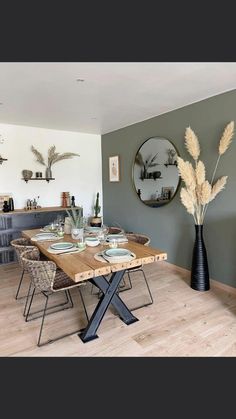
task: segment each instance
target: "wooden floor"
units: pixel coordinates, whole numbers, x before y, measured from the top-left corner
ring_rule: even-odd
[[[36,320],[26,323],[22,315],[25,299],[16,301],[14,297],[19,279],[20,270],[16,264],[1,265],[0,270],[0,356],[22,356],[26,357],[37,356],[71,356],[78,357],[91,356],[114,357],[118,356],[153,357],[170,356],[174,357],[187,356],[236,356],[236,290],[232,289],[224,290],[214,281],[209,292],[200,292],[192,290],[189,285],[189,272],[166,262],[161,262],[147,265],[145,269],[154,298],[154,304],[134,312],[139,321],[127,327],[109,308],[98,331],[99,339],[84,344],[76,334],[40,348],[36,346],[41,319]],[[72,294],[75,304],[74,308],[47,316],[45,324],[45,339],[56,337],[58,333],[66,333],[84,327],[86,323],[77,290],[73,290]],[[149,299],[143,282],[137,276],[133,281],[133,289],[120,294],[130,308]],[[91,284],[82,287],[86,303],[90,315],[98,301],[96,294],[91,296]],[[33,308],[36,309],[43,301],[42,296],[36,296],[36,300]],[[28,282],[27,276],[22,292],[26,293]],[[53,303],[58,301],[59,295],[53,296]]]

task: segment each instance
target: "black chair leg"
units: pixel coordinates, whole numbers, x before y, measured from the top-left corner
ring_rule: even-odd
[[[58,310],[55,310],[47,313],[47,315],[53,314],[60,311],[68,309],[73,308],[73,302],[70,294],[68,290],[65,290],[66,300],[65,302],[48,307],[48,310],[50,310],[60,307]],[[38,310],[34,312],[30,313],[30,310],[32,303],[34,295],[38,295],[38,293],[35,293],[35,287],[32,295],[30,303],[26,316],[25,320],[26,322],[30,321],[35,320],[42,317],[44,310],[45,309]],[[29,298],[30,292],[30,288],[29,286],[28,295],[27,297]],[[41,315],[33,317],[35,314],[39,314],[40,313]],[[41,294],[46,295],[46,294],[40,291]],[[29,314],[32,317],[30,318],[29,319]],[[26,306],[27,304],[26,302],[25,309],[26,311]],[[68,295],[67,293],[69,293],[69,297]],[[69,305],[67,304],[70,303]]]
[[[26,314],[27,306],[29,298],[32,285],[32,284],[31,280],[30,282],[27,295],[25,304],[24,309],[23,315],[25,318]]]
[[[150,306],[152,303],[153,305],[153,299],[151,291],[149,286],[148,283],[146,276],[143,270],[144,269],[138,269],[134,272],[142,272],[147,288],[150,299],[150,302],[146,303],[147,304],[142,304],[139,306],[132,308],[130,308],[130,311],[138,310],[140,308]],[[127,272],[129,279],[129,281],[132,289],[131,277],[130,279],[130,274],[131,273]]]
[[[15,297],[16,301],[18,299],[18,295],[20,290],[24,275],[25,270],[23,268],[22,272],[21,277],[17,290]]]
[[[87,320],[88,322],[89,320],[89,319],[87,311],[84,300],[81,289],[80,288],[79,286],[78,289],[81,299],[82,303],[85,313]]]
[[[29,316],[30,310],[33,300],[35,292],[35,288],[34,288],[32,293],[28,309],[26,314],[25,321],[28,322],[28,318]]]
[[[39,335],[37,346],[41,347],[48,344],[52,343],[66,337],[70,336],[74,334],[77,334],[83,331],[85,329],[83,328],[82,328],[78,330],[59,336],[53,339],[49,339],[48,341],[41,343],[41,340],[43,328],[44,323],[47,309],[48,301],[49,296],[43,293],[43,294],[46,298],[46,301],[42,318],[42,320]],[[84,308],[87,319],[88,321],[89,319],[88,318],[87,311],[85,307],[84,300],[82,295],[81,290],[79,290],[81,298]],[[73,305],[73,303],[72,298],[69,290],[65,290],[67,297]]]
[[[46,294],[42,294],[45,296],[46,300],[44,309],[42,319],[39,335],[37,346],[39,346],[39,347],[43,345],[39,342],[41,342],[41,339],[43,327],[44,322],[47,308],[48,300],[49,297]]]

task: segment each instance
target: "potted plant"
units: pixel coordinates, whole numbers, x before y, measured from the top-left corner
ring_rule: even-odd
[[[71,234],[73,239],[82,239],[84,231],[85,219],[83,216],[83,209],[82,207],[78,208],[71,207],[71,209],[65,211],[67,212],[71,227]]]
[[[101,227],[102,223],[102,218],[99,214],[101,210],[101,206],[99,204],[99,192],[97,192],[95,205],[94,206],[94,217],[91,219],[90,224],[91,226],[96,227]]]
[[[152,157],[150,154],[145,160],[140,152],[138,152],[135,158],[135,163],[141,167],[141,174],[140,176],[141,180],[147,179],[148,177],[148,171],[149,169],[158,165],[159,165],[156,160],[157,158],[158,153],[157,153]],[[157,172],[160,173],[159,176],[161,176],[161,173],[162,172]]]

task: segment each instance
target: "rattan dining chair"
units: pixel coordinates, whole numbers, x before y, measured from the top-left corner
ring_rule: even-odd
[[[130,309],[132,311],[136,310],[143,307],[153,304],[153,297],[146,277],[145,273],[143,269],[143,265],[138,265],[138,266],[131,268],[127,268],[125,272],[125,274],[127,274],[129,281],[130,286],[126,288],[118,290],[121,292],[128,290],[132,288],[132,274],[139,272],[141,272],[145,282],[148,292],[150,299],[147,303],[140,305]],[[133,241],[144,245],[147,246],[150,244],[150,238],[147,236],[143,234],[133,233],[126,233],[126,238],[127,236],[128,241]]]
[[[111,227],[108,227],[108,234],[119,234],[124,232],[125,231],[121,228],[113,226],[109,226]]]
[[[77,330],[66,334],[61,335],[53,339],[50,339],[42,343],[41,341],[45,316],[48,314],[56,313],[55,312],[47,313],[50,308],[48,304],[49,297],[58,292],[64,292],[66,296],[66,299],[69,304],[67,308],[73,308],[73,301],[70,293],[70,289],[77,288],[79,292],[87,321],[89,321],[88,315],[81,290],[81,284],[76,283],[61,270],[57,268],[56,264],[52,261],[43,261],[37,260],[37,252],[34,250],[26,250],[21,256],[23,265],[29,274],[34,288],[32,293],[25,320],[29,322],[30,311],[36,290],[40,291],[42,295],[46,298],[42,316],[37,316],[42,318],[37,345],[42,346],[53,342],[76,333],[79,333],[82,329]]]
[[[19,297],[20,288],[21,288],[23,280],[25,273],[25,269],[22,262],[21,258],[21,254],[27,250],[32,250],[36,246],[33,246],[29,239],[23,238],[17,238],[19,239],[15,239],[10,242],[11,246],[14,248],[17,260],[22,270],[20,276],[19,282],[16,293],[15,298],[16,300],[19,299],[25,298],[26,296]]]

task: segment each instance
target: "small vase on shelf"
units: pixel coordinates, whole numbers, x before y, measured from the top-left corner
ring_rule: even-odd
[[[45,173],[45,178],[48,179],[52,178],[52,172],[51,167],[47,167]]]

